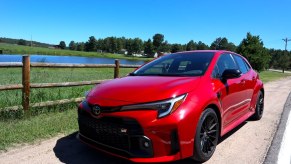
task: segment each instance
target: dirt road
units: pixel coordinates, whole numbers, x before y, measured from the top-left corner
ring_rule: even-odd
[[[281,80],[265,84],[265,111],[262,120],[258,121],[247,121],[224,137],[218,146],[214,155],[207,163],[211,164],[212,163],[237,163],[235,164],[244,163],[252,164],[255,163],[263,163],[280,119],[284,104],[291,89],[291,77],[289,77]],[[128,163],[128,161],[121,160],[96,151],[80,143],[75,137],[76,133],[74,133],[68,136],[59,136],[42,142],[38,144],[28,146],[11,150],[5,153],[0,154],[0,164],[9,163],[27,163],[31,164],[36,163],[96,163],[100,164],[115,163]],[[187,159],[173,163],[181,164],[184,163],[194,163],[190,160]]]

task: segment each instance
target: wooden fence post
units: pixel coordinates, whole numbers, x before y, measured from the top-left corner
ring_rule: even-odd
[[[118,78],[119,76],[119,71],[120,63],[118,59],[115,59],[115,63],[114,72],[114,78]]]
[[[29,111],[30,87],[30,56],[23,56],[22,59],[23,66],[22,69],[22,83],[23,87],[22,92],[22,103],[23,109],[25,113],[26,117],[27,116],[29,115]]]

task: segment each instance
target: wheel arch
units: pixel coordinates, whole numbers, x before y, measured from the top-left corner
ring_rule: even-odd
[[[207,110],[205,109],[210,108],[214,110],[217,116],[219,123],[219,131],[220,129],[219,133],[220,137],[221,135],[222,128],[221,130],[222,124],[222,120],[221,116],[222,118],[221,113],[218,106],[214,104],[210,104],[203,110]]]
[[[263,87],[259,90],[262,91],[263,97],[265,96],[265,91]]]

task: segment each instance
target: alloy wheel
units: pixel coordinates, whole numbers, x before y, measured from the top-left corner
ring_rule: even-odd
[[[258,111],[258,115],[260,115],[260,117],[263,113],[264,105],[264,99],[262,94],[260,94],[259,98],[258,107],[257,105]]]
[[[216,118],[212,115],[208,115],[205,119],[203,123],[201,128],[200,135],[201,151],[207,156],[211,154],[212,154],[215,149],[217,143],[218,137],[218,123]]]

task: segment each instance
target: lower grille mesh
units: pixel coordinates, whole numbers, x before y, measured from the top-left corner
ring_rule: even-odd
[[[142,129],[138,123],[134,120],[132,119],[128,119],[112,117],[105,117],[98,119],[94,118],[88,114],[86,113],[79,114],[79,129],[81,134],[97,142],[116,148],[127,151],[130,151],[130,136],[133,135],[142,135],[143,133]],[[126,129],[126,132],[122,131],[122,129]]]

